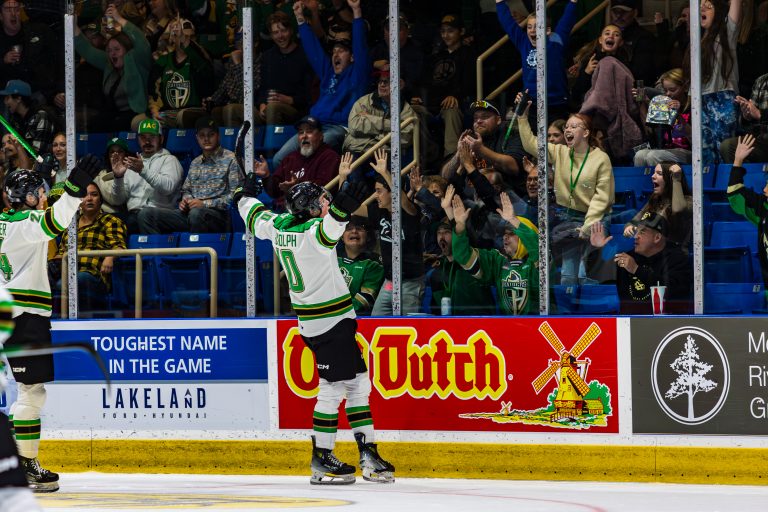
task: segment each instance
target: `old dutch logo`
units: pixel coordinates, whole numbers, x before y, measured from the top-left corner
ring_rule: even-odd
[[[679,423],[687,425],[697,425],[705,423],[717,415],[727,399],[730,382],[730,373],[728,361],[724,350],[716,338],[708,332],[700,328],[687,326],[671,331],[661,342],[654,353],[651,370],[651,378],[654,396],[660,407],[670,418]]]

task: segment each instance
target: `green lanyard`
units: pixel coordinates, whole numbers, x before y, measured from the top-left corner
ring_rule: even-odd
[[[590,150],[590,147],[588,147],[586,154],[582,162],[575,180],[573,178],[574,154],[574,150],[572,148],[570,154],[570,199],[572,199],[574,191],[579,180],[585,164],[588,158]]]

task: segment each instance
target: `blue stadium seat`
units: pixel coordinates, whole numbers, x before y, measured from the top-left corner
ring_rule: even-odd
[[[235,146],[238,132],[238,128],[232,127],[220,127],[219,130],[220,140],[220,144],[222,147],[231,151],[234,151]]]
[[[274,278],[273,274],[274,262],[274,253],[271,242],[267,240],[256,239],[256,264],[259,275],[259,281],[261,285],[260,291],[263,295],[263,304],[265,312],[271,315],[274,310],[274,300],[273,296]]]
[[[210,294],[210,258],[206,255],[189,255],[158,257],[158,267],[165,296],[169,299],[170,306],[177,310],[197,310],[206,309]],[[231,237],[229,233],[184,233],[179,234],[179,247],[212,247],[220,258],[228,255]]]
[[[759,194],[765,186],[768,175],[768,164],[758,163],[746,163],[742,165],[747,171],[743,181],[747,187],[755,189]],[[716,178],[712,188],[716,189],[725,193],[730,178],[731,164],[719,164],[717,168]]]
[[[619,299],[617,290],[615,284],[585,284],[580,286],[577,313],[585,315],[598,314],[616,314],[619,310]]]
[[[165,147],[168,151],[180,159],[191,158],[197,155],[201,152],[195,136],[195,131],[191,129],[172,129],[167,132]]]
[[[126,141],[128,145],[129,151],[131,153],[136,153],[140,151],[140,148],[138,142],[138,137],[136,132],[132,131],[124,131],[118,133],[118,137]]]
[[[565,315],[576,314],[579,291],[579,285],[553,285],[552,289],[556,308],[556,314]]]
[[[727,202],[712,202],[707,205],[705,203],[704,210],[705,218],[714,222],[719,221],[726,221],[735,222],[744,220],[744,217],[734,212],[729,203]]]
[[[751,252],[757,252],[758,248],[758,242],[757,227],[747,221],[725,222],[722,221],[712,222],[712,228],[709,246],[714,247],[741,247],[746,246],[750,248]]]
[[[245,311],[247,305],[246,270],[246,233],[241,232],[232,234],[232,242],[228,256],[220,259],[219,284],[219,303],[222,308]],[[271,242],[256,239],[256,270],[255,274],[256,298],[256,307],[258,312],[270,315],[273,313],[273,278],[272,274],[273,264],[273,255]]]
[[[652,187],[650,175],[654,170],[649,167],[613,167],[615,186],[615,190],[620,191],[634,191],[636,199],[642,197],[651,191]]]
[[[232,240],[228,254],[220,258],[218,274],[219,284],[219,308],[246,312],[247,306],[247,291],[245,261],[246,253],[245,232],[234,232],[232,236]],[[258,271],[255,275],[256,279],[257,301],[258,301],[259,279]]]
[[[611,224],[609,227],[609,234],[614,237],[610,243],[615,244],[616,248],[616,253],[622,252],[626,252],[634,248],[634,239],[623,235],[625,224]]]
[[[612,207],[614,215],[620,213],[632,210],[638,210],[636,191],[631,189],[625,190],[616,190],[615,192],[615,196],[614,203]]]
[[[141,259],[143,263],[142,274],[143,304],[146,309],[161,308],[165,305],[166,299],[161,282],[158,266],[157,258],[153,256],[145,256]],[[132,307],[135,299],[135,260],[133,256],[118,259],[113,272],[113,294],[117,299],[125,301],[126,307]],[[140,235],[134,234],[129,237],[128,244],[128,249],[168,248],[178,246],[178,234],[158,235]]]
[[[730,283],[735,282],[748,283],[753,281],[752,255],[750,249],[746,247],[733,247],[727,248],[705,247],[704,252],[704,279],[705,283]]]
[[[106,143],[111,138],[111,134],[107,133],[78,133],[76,137],[76,159],[90,153],[102,157],[106,152]]]
[[[763,285],[759,283],[709,283],[705,285],[704,314],[725,314],[748,315],[765,310],[765,296]]]
[[[264,139],[262,145],[256,146],[254,152],[257,157],[261,153],[270,154],[278,150],[292,137],[298,132],[293,126],[287,125],[267,125],[264,130]]]
[[[714,165],[705,165],[702,170],[702,185],[704,189],[714,187],[717,177],[717,170],[720,170]],[[692,188],[692,165],[688,164],[682,166],[683,172],[690,188]]]

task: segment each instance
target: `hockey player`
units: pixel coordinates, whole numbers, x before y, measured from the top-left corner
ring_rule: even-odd
[[[248,229],[258,238],[270,240],[286,273],[292,305],[297,314],[300,332],[305,343],[314,352],[319,379],[319,391],[313,415],[312,458],[310,484],[352,484],[355,480],[355,468],[338,460],[333,453],[341,401],[346,397],[346,414],[358,446],[363,479],[377,482],[393,482],[394,467],[379,456],[374,439],[373,422],[369,405],[371,386],[366,365],[355,337],[357,324],[351,296],[339,269],[335,247],[350,217],[366,196],[364,183],[347,184],[332,202],[329,193],[315,183],[303,182],[295,185],[287,192],[286,201],[289,213],[277,215],[269,210],[256,198],[261,188],[257,177],[250,175],[241,189],[235,190],[234,199]]]
[[[25,473],[19,460],[17,448],[11,432],[8,417],[0,412],[0,505],[0,510],[7,512],[40,512],[41,510],[36,504],[26,479]],[[0,287],[0,349],[13,331],[13,306],[12,297],[4,289]],[[0,392],[2,392],[3,383],[3,364],[0,359]]]
[[[0,213],[0,284],[13,295],[13,316],[16,328],[6,343],[8,347],[27,344],[51,344],[50,323],[52,300],[47,271],[48,242],[65,231],[80,206],[88,185],[100,170],[100,161],[89,154],[80,160],[65,182],[64,193],[53,206],[46,208],[46,190],[43,178],[38,172],[19,168],[7,176],[3,187],[10,208]],[[38,492],[52,492],[58,490],[58,475],[41,467],[37,458],[41,432],[40,413],[46,398],[44,383],[53,380],[53,357],[49,356],[23,357],[8,359],[18,387],[18,397],[10,411],[22,465],[31,489]]]

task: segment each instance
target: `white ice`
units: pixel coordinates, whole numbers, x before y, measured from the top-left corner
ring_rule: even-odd
[[[95,510],[102,512],[158,510],[224,512],[288,509],[300,511],[328,512],[332,511],[399,512],[461,511],[568,512],[762,512],[768,509],[768,486],[681,485],[667,484],[475,480],[398,478],[394,485],[365,482],[359,477],[355,484],[343,486],[310,486],[308,477],[273,476],[174,475],[78,473],[61,475],[61,491],[46,495],[36,495],[46,512],[68,512]]]

